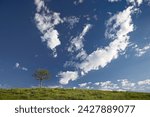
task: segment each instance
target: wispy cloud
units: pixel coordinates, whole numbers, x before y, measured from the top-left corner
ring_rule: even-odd
[[[20,70],[27,71],[28,71],[28,68],[24,67],[21,66],[20,63],[17,62],[15,65],[15,68]]]
[[[85,0],[74,0],[73,4],[74,3],[76,5],[83,3]]]
[[[141,48],[136,44],[135,43],[131,43],[130,46],[135,52],[135,56],[140,57],[144,55],[148,52],[149,52],[150,48],[150,44],[148,44]]]
[[[84,83],[78,84],[80,88],[85,87],[87,87],[87,85],[91,85],[93,83],[91,82],[87,82],[89,83]]]
[[[81,19],[75,16],[69,16],[71,17],[67,17],[63,18],[63,21],[67,23],[69,23],[69,28],[72,29],[73,29],[76,24],[79,23],[80,20]]]
[[[52,85],[54,86],[50,85],[52,86],[47,86],[47,88],[63,88],[63,86],[61,85]]]
[[[76,57],[77,58],[85,58],[86,57],[86,53],[84,49],[83,50],[84,46],[83,41],[84,41],[84,37],[90,29],[92,26],[91,24],[86,24],[83,30],[80,35],[72,39],[71,42],[70,46],[68,47],[68,51],[72,53],[77,52],[78,53]]]
[[[61,43],[59,37],[59,32],[55,29],[56,28],[54,27],[63,22],[63,21],[60,17],[60,13],[50,11],[45,4],[44,0],[35,0],[36,9],[35,18],[36,23],[37,27],[39,30],[43,35],[44,36],[41,36],[43,42],[47,42],[47,47],[51,49],[52,51],[53,49],[53,53],[54,57],[57,57],[56,47],[60,45]]]
[[[136,56],[141,57],[142,56],[150,50],[150,44],[143,47],[144,48],[139,48],[138,45],[135,49],[136,53]]]
[[[108,2],[117,2],[122,0],[108,0]]]
[[[149,6],[150,6],[150,0],[145,0]]]

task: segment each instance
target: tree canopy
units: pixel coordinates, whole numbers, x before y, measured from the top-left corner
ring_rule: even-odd
[[[48,70],[44,69],[39,69],[35,71],[33,75],[33,77],[37,78],[36,79],[40,81],[40,89],[42,86],[42,81],[45,80],[46,80],[50,78],[50,74]]]

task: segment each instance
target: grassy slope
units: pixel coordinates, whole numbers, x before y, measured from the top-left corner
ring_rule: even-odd
[[[144,93],[130,92],[126,92],[108,91],[90,90],[72,89],[49,89],[45,88],[39,89],[34,88],[32,89],[0,89],[0,100],[10,100],[8,99],[15,100],[125,100],[123,99],[130,100],[150,100],[150,93]]]

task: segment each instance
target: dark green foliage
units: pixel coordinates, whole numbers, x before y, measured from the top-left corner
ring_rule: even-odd
[[[42,81],[50,78],[50,75],[48,70],[44,69],[39,69],[38,71],[37,69],[33,75],[33,77],[37,78],[36,79],[40,81],[40,89],[42,86]]]
[[[40,88],[33,88],[29,89],[0,89],[0,99],[3,100],[150,100],[150,93],[145,93],[131,92],[127,92],[109,91],[91,90],[73,89],[58,89]]]

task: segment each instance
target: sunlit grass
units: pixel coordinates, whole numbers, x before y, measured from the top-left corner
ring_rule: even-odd
[[[146,93],[132,92],[126,92],[108,91],[92,90],[74,89],[59,89],[41,88],[31,88],[29,89],[20,88],[16,89],[0,89],[0,99],[3,100],[150,100],[150,93]]]

